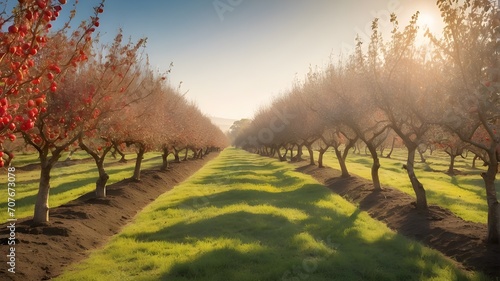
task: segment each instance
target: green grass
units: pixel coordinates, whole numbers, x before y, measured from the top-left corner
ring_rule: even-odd
[[[226,149],[218,158],[212,161],[190,178],[146,207],[121,233],[112,238],[105,248],[91,253],[90,257],[79,264],[72,266],[56,280],[167,280],[171,281],[190,280],[403,280],[487,280],[479,273],[464,274],[439,253],[395,233],[339,196],[334,194],[309,176],[295,171],[292,165],[233,149]]]
[[[49,201],[49,205],[51,208],[59,206],[75,199],[82,195],[95,190],[95,184],[98,174],[95,162],[84,152],[77,152],[72,159],[87,160],[89,161],[81,161],[74,165],[68,166],[64,166],[59,163],[53,168],[51,175],[51,187]],[[23,171],[22,167],[29,164],[38,163],[37,154],[18,154],[11,165],[17,168],[16,173],[16,194],[15,198],[16,202],[15,210],[17,219],[32,216],[37,193],[40,174],[39,168],[31,171]],[[117,159],[110,158],[106,159],[105,166],[106,170],[110,177],[107,184],[111,184],[132,176],[133,170],[135,163],[135,154],[127,154],[128,163],[118,163]],[[142,166],[143,169],[149,169],[161,166],[162,160],[159,153],[146,153]],[[0,221],[4,222],[8,219],[7,206],[7,192],[0,192]],[[0,175],[0,184],[6,187],[7,177],[7,173],[3,171]],[[61,163],[67,156],[66,154],[61,157]]]
[[[481,167],[482,161],[478,160],[477,163],[478,168],[472,168],[472,156],[466,159],[456,158],[455,168],[459,170],[462,174],[461,175],[451,176],[445,173],[448,169],[449,161],[449,156],[443,152],[436,151],[432,155],[426,154],[427,163],[419,163],[420,158],[417,156],[415,170],[417,176],[426,190],[428,202],[448,209],[465,220],[481,223],[487,223],[487,209],[486,196],[483,179],[480,177],[480,173],[485,171],[485,167]],[[405,170],[401,166],[406,163],[406,150],[400,149],[396,149],[393,154],[391,159],[381,158],[380,179],[382,185],[393,187],[414,197],[415,195]],[[371,180],[371,172],[372,158],[368,155],[350,153],[346,160],[347,166],[350,173],[355,174],[367,179]],[[336,169],[340,169],[338,162],[333,152],[327,152],[324,157],[324,163],[329,166]],[[497,180],[496,186],[499,193],[500,191],[500,184]]]

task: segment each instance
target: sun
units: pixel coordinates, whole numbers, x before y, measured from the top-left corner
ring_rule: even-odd
[[[434,16],[429,13],[423,12],[422,11],[419,15],[418,20],[418,25],[425,29],[430,28],[428,29],[432,29],[435,27],[436,23]]]
[[[440,21],[440,16],[433,11],[427,9],[419,12],[417,24],[419,27],[419,31],[417,36],[417,40],[418,44],[422,44],[425,45],[429,43],[429,39],[425,35],[426,32],[430,32],[431,34],[435,36],[440,33],[443,27]]]

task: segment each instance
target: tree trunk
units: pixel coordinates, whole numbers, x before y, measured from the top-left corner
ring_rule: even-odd
[[[117,144],[113,143],[114,151],[114,153],[118,153],[121,157],[122,158],[118,161],[121,163],[126,163],[127,161],[125,157],[125,154],[119,149]]]
[[[122,154],[121,159],[120,157],[119,163],[126,163],[127,161],[126,156],[125,158],[125,154]]]
[[[344,151],[342,155],[342,159],[345,161],[348,156],[348,152],[352,147],[356,148],[355,143],[356,145],[356,141],[349,141],[346,145],[344,149]]]
[[[175,163],[179,163],[181,162],[180,159],[179,154],[179,150],[178,150],[174,148],[174,161]]]
[[[310,165],[315,165],[314,154],[314,152],[310,144],[306,145],[307,150],[308,150],[310,161]]]
[[[96,187],[95,191],[96,195],[96,198],[106,198],[106,184],[110,176],[105,172],[104,165],[104,161],[107,154],[113,148],[110,146],[105,148],[103,152],[102,156],[101,156],[86,146],[82,139],[79,140],[80,148],[87,152],[95,161],[99,176],[96,182]]]
[[[290,159],[292,162],[294,157],[294,153],[293,149],[294,147],[293,144],[290,150]]]
[[[392,141],[391,147],[390,151],[387,156],[384,157],[386,158],[391,158],[391,156],[394,150],[396,138],[394,137]]]
[[[168,160],[167,160],[169,153],[168,148],[163,148],[162,158],[162,162],[161,171],[165,171],[168,170]]]
[[[141,171],[141,166],[143,158],[145,151],[145,147],[143,144],[139,144],[139,151],[137,152],[137,156],[135,165],[134,172],[132,179],[136,181],[140,181]]]
[[[415,174],[414,169],[414,161],[417,148],[415,147],[408,147],[407,145],[408,153],[407,163],[405,167],[407,171],[411,184],[416,196],[416,209],[426,210],[428,207],[426,198],[426,194],[425,190],[423,186],[419,181]]]
[[[324,168],[323,161],[323,157],[325,153],[328,149],[328,147],[327,147],[323,149],[321,147],[319,151],[318,162],[318,168]]]
[[[109,175],[105,172],[104,165],[104,161],[97,161],[96,163],[98,168],[99,176],[98,180],[96,182],[96,191],[95,189],[96,194],[96,198],[105,198],[106,196],[106,184],[109,178]],[[101,159],[104,160],[104,159],[105,158]]]
[[[187,161],[188,160],[188,156],[189,148],[186,147],[185,154],[183,161]]]
[[[72,158],[73,154],[77,151],[76,147],[75,149],[72,149],[69,153],[66,159],[65,160],[65,161],[69,161],[73,159]]]
[[[282,156],[281,151],[279,146],[276,150],[276,153],[277,151],[279,161],[282,161]]]
[[[111,157],[113,157],[113,159],[117,159],[116,153],[117,155],[116,149],[112,151],[111,152]]]
[[[47,142],[41,147],[35,145],[34,143],[30,142],[31,145],[37,149],[39,155],[40,163],[40,175],[39,186],[34,208],[33,223],[36,224],[41,224],[49,222],[49,210],[50,176],[51,171],[54,165],[59,159],[63,150],[71,144],[78,140],[80,134],[77,135],[66,143],[66,144],[56,148],[55,150],[50,151],[49,147],[50,144]],[[52,154],[48,158],[49,151]],[[23,136],[25,134],[23,131]]]
[[[303,145],[299,145],[298,144],[297,149],[296,161],[299,162],[303,160],[302,158],[303,152]]]
[[[345,178],[350,177],[350,175],[347,168],[345,161],[345,160],[342,156],[342,154],[338,147],[334,146],[334,151],[335,149],[336,156],[340,165],[341,171],[342,172],[341,177]]]
[[[480,157],[478,155],[474,155],[472,163],[472,168],[476,168],[476,160]]]
[[[491,244],[498,244],[500,241],[499,232],[500,234],[500,208],[499,203],[497,197],[495,185],[495,180],[496,174],[498,170],[498,160],[495,158],[497,157],[495,151],[488,154],[490,159],[488,167],[487,172],[482,174],[483,179],[485,183],[487,199],[488,209],[488,225],[487,242]]]
[[[449,168],[447,172],[449,175],[453,175],[455,174],[454,170],[454,166],[456,155],[452,155],[454,154],[452,153],[449,154],[450,157],[450,161]]]
[[[417,149],[417,150],[419,154],[421,163],[426,163],[426,160],[424,156],[422,151],[419,149]]]
[[[285,151],[283,155],[281,156],[279,156],[279,160],[282,162],[287,161],[288,148],[287,150],[285,147]]]
[[[36,199],[34,210],[34,214],[33,219],[34,224],[41,224],[49,222],[49,204],[50,182],[50,175],[52,167],[52,164],[47,161],[48,160],[43,160],[41,164],[41,169],[39,185],[38,193]]]
[[[373,162],[371,170],[371,175],[374,188],[375,191],[380,191],[382,190],[379,177],[379,173],[378,172],[381,165],[380,166],[380,161],[377,152],[376,148],[371,144],[367,144],[367,146],[366,146],[370,152],[371,156],[372,156]]]

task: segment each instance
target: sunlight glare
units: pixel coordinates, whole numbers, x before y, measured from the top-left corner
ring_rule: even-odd
[[[433,29],[435,22],[435,20],[433,16],[427,13],[424,12],[419,15],[418,22],[419,26],[420,26],[425,29],[430,28],[428,29]]]

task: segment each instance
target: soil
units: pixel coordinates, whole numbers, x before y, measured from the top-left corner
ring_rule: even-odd
[[[500,245],[490,245],[485,242],[487,231],[487,225],[465,221],[449,211],[438,206],[431,205],[426,212],[415,209],[415,199],[407,194],[391,188],[385,187],[381,192],[374,192],[372,182],[356,176],[342,179],[340,171],[328,167],[320,168],[300,162],[295,164],[299,171],[310,175],[336,193],[358,205],[360,209],[369,213],[371,217],[385,223],[388,227],[405,236],[420,241],[430,247],[439,251],[456,262],[462,269],[467,270],[481,271],[495,279],[500,277]]]
[[[82,196],[66,204],[50,210],[50,222],[43,226],[32,226],[32,217],[17,221],[15,226],[16,240],[15,250],[16,262],[15,274],[7,272],[8,268],[6,264],[10,246],[7,245],[7,238],[10,232],[6,224],[0,225],[0,251],[1,255],[0,280],[48,280],[61,274],[65,267],[71,264],[76,263],[88,257],[91,251],[103,247],[113,235],[119,233],[124,226],[132,221],[136,214],[160,195],[170,190],[202,167],[207,161],[216,157],[219,153],[211,153],[202,160],[191,160],[180,163],[171,163],[169,171],[147,170],[142,172],[141,181],[126,180],[107,186],[107,198],[96,199],[93,192]]]

